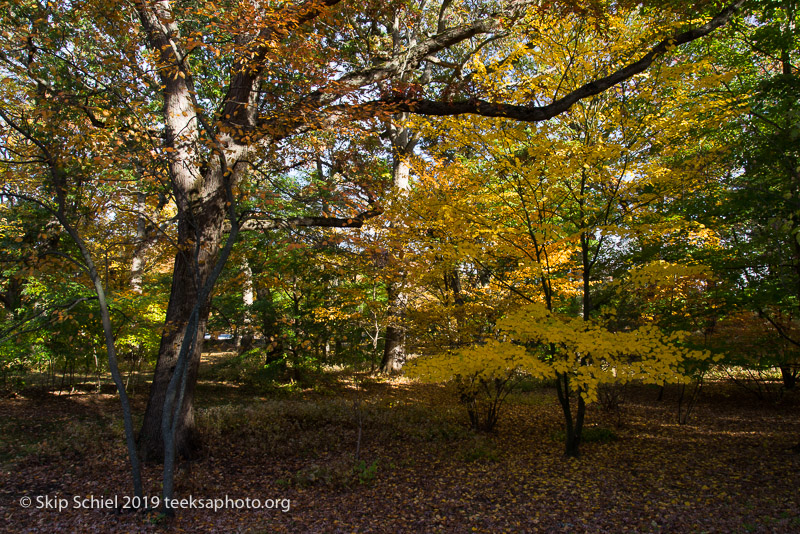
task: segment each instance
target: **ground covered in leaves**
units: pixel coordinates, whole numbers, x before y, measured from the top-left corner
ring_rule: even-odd
[[[117,402],[112,395],[39,393],[0,400],[0,529],[12,532],[449,532],[800,532],[800,503],[798,497],[800,455],[791,449],[800,439],[799,401],[793,398],[763,400],[725,383],[708,385],[687,425],[677,425],[677,389],[669,389],[659,402],[657,388],[628,388],[618,412],[605,412],[591,405],[588,417],[589,438],[579,459],[564,459],[560,413],[554,391],[542,385],[511,395],[494,434],[475,434],[466,427],[466,415],[448,388],[372,380],[355,391],[348,382],[302,393],[267,395],[224,385],[202,384],[198,393],[198,418],[203,444],[199,457],[181,465],[177,477],[177,497],[247,499],[272,502],[272,509],[183,509],[170,521],[159,515],[74,507],[75,495],[122,499],[131,493]],[[151,465],[145,471],[147,495],[159,496],[160,471]],[[40,508],[43,496],[68,500],[64,510]],[[357,406],[362,414],[362,439],[358,462],[354,458],[357,442]],[[30,508],[21,506],[23,496],[33,498]],[[137,410],[142,411],[145,398],[136,398]]]

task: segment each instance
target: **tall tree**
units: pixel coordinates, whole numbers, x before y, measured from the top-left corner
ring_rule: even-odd
[[[87,139],[98,132],[129,138],[164,164],[160,177],[178,212],[172,287],[154,380],[139,440],[140,451],[146,459],[161,457],[166,436],[162,436],[163,407],[181,346],[192,346],[186,386],[176,423],[176,448],[183,453],[191,450],[193,392],[207,316],[209,291],[202,290],[211,276],[227,230],[226,211],[239,184],[254,168],[279,164],[291,137],[314,130],[368,123],[374,117],[405,112],[442,115],[471,113],[540,122],[564,112],[581,99],[598,94],[643,71],[673,48],[705,36],[731,19],[744,0],[738,0],[696,27],[680,22],[698,14],[667,11],[659,24],[646,30],[641,37],[651,48],[637,48],[609,59],[602,69],[585,77],[569,93],[533,94],[525,101],[506,103],[497,100],[491,87],[472,83],[470,71],[495,66],[449,62],[448,52],[463,45],[472,51],[488,38],[530,41],[535,46],[535,32],[525,31],[541,12],[574,4],[540,4],[517,1],[483,4],[443,2],[444,30],[435,17],[417,38],[394,48],[380,19],[385,3],[351,6],[332,0],[267,5],[259,2],[181,3],[166,0],[141,0],[131,3],[9,3],[3,6],[3,67],[24,83],[43,87],[48,105],[66,107],[83,113]],[[286,219],[263,209],[264,220],[247,227],[324,226],[357,227],[380,210],[366,203],[346,217],[328,217],[312,214]],[[380,89],[426,61],[434,65],[433,83],[422,90],[396,83],[388,93]],[[352,44],[366,38],[372,48],[367,55],[355,53]],[[91,144],[78,144],[72,150],[92,154]],[[36,121],[47,122],[50,118],[38,108]],[[569,72],[569,62],[554,67]]]
[[[639,238],[668,240],[681,232],[703,234],[703,226],[675,215],[659,216],[654,207],[677,202],[686,192],[686,183],[697,179],[685,170],[672,168],[670,154],[692,152],[695,143],[707,141],[694,133],[705,131],[739,109],[728,104],[728,97],[706,90],[731,78],[731,74],[716,74],[703,49],[684,54],[683,60],[661,64],[644,76],[619,83],[615,90],[577,102],[568,113],[541,124],[527,125],[494,119],[450,120],[434,123],[434,130],[448,133],[438,138],[438,150],[457,155],[457,163],[434,165],[435,178],[422,186],[415,208],[425,215],[430,228],[447,228],[449,240],[428,240],[427,247],[446,247],[466,264],[478,265],[491,273],[495,285],[506,290],[510,317],[497,323],[502,332],[484,332],[489,339],[511,336],[516,345],[506,347],[502,342],[461,352],[459,357],[444,356],[445,363],[430,363],[436,377],[479,371],[485,381],[517,365],[534,374],[543,372],[539,358],[551,367],[544,375],[556,378],[558,397],[564,414],[567,455],[578,455],[586,404],[595,399],[597,382],[625,382],[634,372],[639,379],[660,381],[679,371],[682,349],[660,344],[659,354],[645,357],[648,342],[660,336],[643,330],[629,338],[614,330],[634,325],[608,325],[600,312],[613,313],[610,290],[624,278],[631,267],[618,260]],[[507,85],[510,99],[533,84],[570,91],[583,77],[601,68],[589,51],[602,48],[611,56],[633,45],[649,18],[646,14],[634,12],[606,18],[603,33],[585,25],[580,18],[551,21],[555,36],[537,49],[520,51],[516,60],[530,64],[531,74]],[[573,65],[566,75],[535,68],[563,53]],[[654,277],[688,273],[694,269],[678,266],[669,272],[657,263],[645,271]],[[503,83],[503,74],[488,70],[475,83]],[[627,351],[605,350],[626,339]],[[528,303],[541,303],[521,313],[512,309]],[[693,166],[703,167],[702,153],[691,160]],[[479,370],[481,356],[486,359],[487,373]],[[596,348],[579,340],[595,338]],[[615,36],[613,43],[605,40],[605,31]],[[637,372],[635,361],[648,362]],[[638,261],[646,263],[653,259],[640,256]]]
[[[58,69],[61,65],[48,56],[39,54],[37,43],[40,39],[49,43],[54,54],[71,54],[68,42],[48,25],[52,14],[43,5],[16,5],[6,15],[18,25],[13,29],[28,33],[27,39],[9,56],[4,56],[6,68],[12,76],[2,85],[4,105],[0,110],[3,127],[1,151],[9,157],[4,159],[2,168],[6,181],[0,194],[33,204],[45,211],[58,223],[77,249],[75,256],[67,256],[88,278],[98,306],[109,366],[120,399],[135,496],[143,496],[139,457],[136,450],[132,414],[126,390],[118,367],[116,342],[107,298],[108,276],[103,278],[97,263],[97,244],[91,245],[82,229],[91,226],[95,218],[104,219],[105,211],[115,192],[106,185],[117,178],[111,161],[125,161],[125,150],[119,151],[102,128],[87,135],[91,121],[110,126],[95,117],[89,106],[59,107],[53,102],[52,95],[57,90],[46,77],[48,71]],[[102,47],[88,50],[89,62],[102,56]],[[90,23],[84,23],[82,31],[97,29]]]
[[[750,295],[750,303],[758,313],[773,325],[776,334],[800,350],[800,339],[793,332],[800,317],[800,80],[798,45],[800,38],[800,5],[795,1],[763,2],[750,28],[742,28],[745,50],[743,59],[756,60],[751,63],[758,70],[745,77],[738,89],[750,90],[751,98],[750,113],[740,142],[739,161],[742,169],[730,179],[732,207],[736,210],[738,222],[731,227],[730,243],[748,264],[738,271]],[[797,370],[788,363],[782,369],[786,384],[792,386]]]

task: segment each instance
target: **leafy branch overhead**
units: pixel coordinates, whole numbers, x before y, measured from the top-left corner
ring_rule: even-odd
[[[742,6],[743,0],[732,3],[703,24],[663,39],[638,59],[620,67],[611,74],[591,81],[546,105],[505,103],[474,97],[464,100],[419,98],[405,90],[378,100],[371,100],[368,95],[387,82],[427,61],[435,61],[439,68],[446,68],[447,60],[434,60],[439,54],[451,54],[456,47],[478,36],[493,36],[498,39],[510,38],[519,27],[523,32],[526,24],[541,8],[525,2],[511,2],[492,13],[478,14],[480,18],[440,30],[400,50],[393,50],[386,59],[377,59],[377,64],[364,66],[343,58],[340,76],[327,71],[320,65],[313,66],[311,72],[328,76],[328,80],[317,82],[316,88],[304,91],[301,84],[286,101],[273,103],[264,89],[270,78],[270,69],[285,60],[286,43],[306,31],[303,26],[321,17],[330,8],[340,7],[339,2],[331,0],[289,6],[274,12],[253,13],[254,31],[232,33],[236,45],[231,58],[231,70],[212,120],[197,111],[203,108],[197,99],[197,88],[185,42],[193,39],[183,35],[173,6],[167,1],[152,3],[140,2],[137,7],[151,47],[156,53],[164,94],[172,95],[167,100],[167,116],[176,122],[170,129],[180,133],[180,142],[172,135],[168,139],[178,153],[170,154],[173,159],[186,158],[185,148],[198,140],[200,126],[205,129],[214,150],[225,150],[231,163],[237,161],[235,146],[252,146],[260,142],[273,143],[297,132],[330,126],[352,118],[368,118],[374,114],[407,111],[430,115],[453,115],[469,113],[528,121],[541,121],[563,113],[578,101],[600,93],[649,68],[656,59],[676,47],[704,37],[727,23]]]
[[[486,100],[479,97],[444,102],[426,99],[402,98],[387,101],[395,104],[397,110],[435,116],[473,114],[491,117],[501,117],[530,122],[543,121],[554,117],[567,111],[577,102],[599,94],[630,78],[647,70],[660,57],[677,47],[704,37],[729,22],[744,4],[746,0],[737,0],[729,5],[704,24],[690,30],[678,33],[659,42],[637,60],[623,66],[609,75],[590,81],[561,97],[546,105],[529,104],[518,105]]]

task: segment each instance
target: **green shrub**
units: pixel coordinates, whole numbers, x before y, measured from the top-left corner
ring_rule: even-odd
[[[377,476],[378,460],[376,459],[371,464],[367,464],[364,460],[360,460],[354,467],[354,471],[360,485],[367,485],[372,483]]]
[[[302,487],[306,487],[320,485],[337,488],[350,487],[354,485],[369,485],[374,481],[377,475],[378,465],[377,459],[370,463],[363,460],[353,463],[343,459],[338,459],[326,464],[315,463],[302,468],[295,474],[290,483]]]

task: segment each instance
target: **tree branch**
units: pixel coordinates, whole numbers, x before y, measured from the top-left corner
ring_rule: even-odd
[[[758,311],[759,316],[767,320],[776,330],[780,337],[787,341],[793,345],[800,347],[800,341],[794,339],[786,333],[785,329],[774,320],[763,309],[759,308]]]
[[[17,330],[26,324],[39,318],[44,316],[52,310],[58,309],[62,309],[65,311],[71,311],[74,307],[83,302],[91,300],[97,300],[97,296],[93,297],[80,297],[75,299],[71,302],[66,304],[48,306],[37,313],[27,318],[22,320],[0,332],[0,343],[4,342],[12,336],[34,331],[37,329],[21,330]],[[54,322],[52,319],[50,323]]]
[[[605,77],[590,82],[545,106],[531,106],[494,103],[479,99],[449,102],[420,99],[393,98],[380,101],[392,107],[394,111],[404,111],[433,116],[447,116],[465,114],[473,114],[491,117],[500,117],[532,122],[547,120],[569,110],[571,106],[581,100],[601,93],[617,84],[646,70],[658,58],[673,48],[701,38],[729,22],[746,0],[735,0],[707,23],[697,28],[676,35],[660,42],[638,60]]]
[[[361,228],[365,220],[381,215],[384,211],[382,206],[377,203],[374,207],[351,218],[345,218],[313,216],[282,218],[256,219],[251,219],[242,223],[240,229],[243,231],[285,229],[303,227],[349,228]]]
[[[501,28],[500,16],[493,15],[475,22],[447,29],[427,39],[384,62],[377,66],[347,74],[336,80],[325,90],[315,91],[299,101],[291,113],[282,113],[276,118],[270,118],[260,121],[259,128],[262,132],[268,132],[270,138],[279,139],[295,133],[315,128],[346,116],[348,111],[364,111],[366,116],[382,109],[392,112],[398,111],[382,102],[374,102],[379,106],[371,105],[345,104],[335,105],[322,113],[322,118],[318,112],[322,107],[332,104],[346,94],[393,77],[409,68],[417,66],[424,61],[430,61],[433,55],[477,35],[491,33]]]

